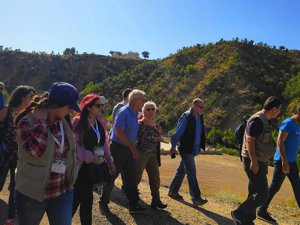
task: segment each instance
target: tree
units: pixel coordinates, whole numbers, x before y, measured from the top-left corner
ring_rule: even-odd
[[[141,53],[145,59],[150,57],[149,56],[150,53],[146,51],[144,51]]]
[[[71,47],[73,48],[66,48],[63,53],[63,55],[75,55],[76,51],[75,47]]]
[[[113,54],[116,52],[111,50],[109,53],[111,54],[112,57],[113,55]]]

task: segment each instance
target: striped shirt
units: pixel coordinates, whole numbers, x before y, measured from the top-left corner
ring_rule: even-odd
[[[57,138],[60,143],[61,139],[61,134],[58,120],[50,124],[50,122],[45,120],[36,120],[35,124],[31,126],[29,122],[25,116],[18,122],[18,126],[20,133],[21,140],[24,150],[29,154],[34,157],[41,157],[46,149],[48,137],[48,130],[49,128],[53,136]],[[45,194],[45,199],[51,199],[55,198],[59,196],[67,191],[66,178],[64,174],[55,173],[51,172],[48,181],[48,183]],[[64,158],[69,148],[68,137],[65,134],[64,151],[62,156],[59,151],[59,147],[56,143],[56,157],[63,157]]]

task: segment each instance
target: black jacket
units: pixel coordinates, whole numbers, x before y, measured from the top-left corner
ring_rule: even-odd
[[[193,115],[193,111],[192,109],[187,111],[181,116],[186,116],[187,118],[187,123],[186,128],[183,134],[180,139],[179,147],[178,148],[180,152],[193,153],[195,135],[196,131],[196,119]],[[200,115],[199,118],[201,125],[202,129],[200,143],[200,148],[204,150],[205,152],[205,131],[203,115]]]

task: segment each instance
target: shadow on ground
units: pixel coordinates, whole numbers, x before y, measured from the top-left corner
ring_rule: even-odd
[[[128,215],[132,217],[137,225],[146,225],[144,224],[151,225],[155,225],[160,224],[163,220],[165,225],[170,225],[184,225],[176,219],[172,217],[171,213],[166,210],[159,210],[153,209],[145,202],[141,200],[140,199],[139,204],[147,210],[140,214],[129,214],[128,207],[128,201],[125,195],[120,188],[119,188],[115,186],[111,195],[111,201],[120,206],[125,208],[125,212],[128,213]],[[127,224],[116,214],[112,213],[110,215],[106,216],[107,219],[111,224],[116,225],[123,225]],[[101,193],[97,192],[95,192],[99,194]]]
[[[187,202],[184,200],[175,200],[178,202],[185,205],[190,207],[200,212],[206,216],[206,217],[210,218],[216,222],[216,223],[221,225],[232,224],[233,222],[232,220],[220,215],[201,207],[194,207],[192,203]]]

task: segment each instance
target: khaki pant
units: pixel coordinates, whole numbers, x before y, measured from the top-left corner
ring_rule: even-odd
[[[160,197],[159,192],[160,182],[159,167],[157,159],[156,151],[151,151],[153,152],[140,152],[140,156],[139,157],[136,161],[137,179],[137,184],[139,184],[141,180],[144,169],[146,169],[148,175],[150,187],[152,198],[152,203],[156,203],[160,201]]]

